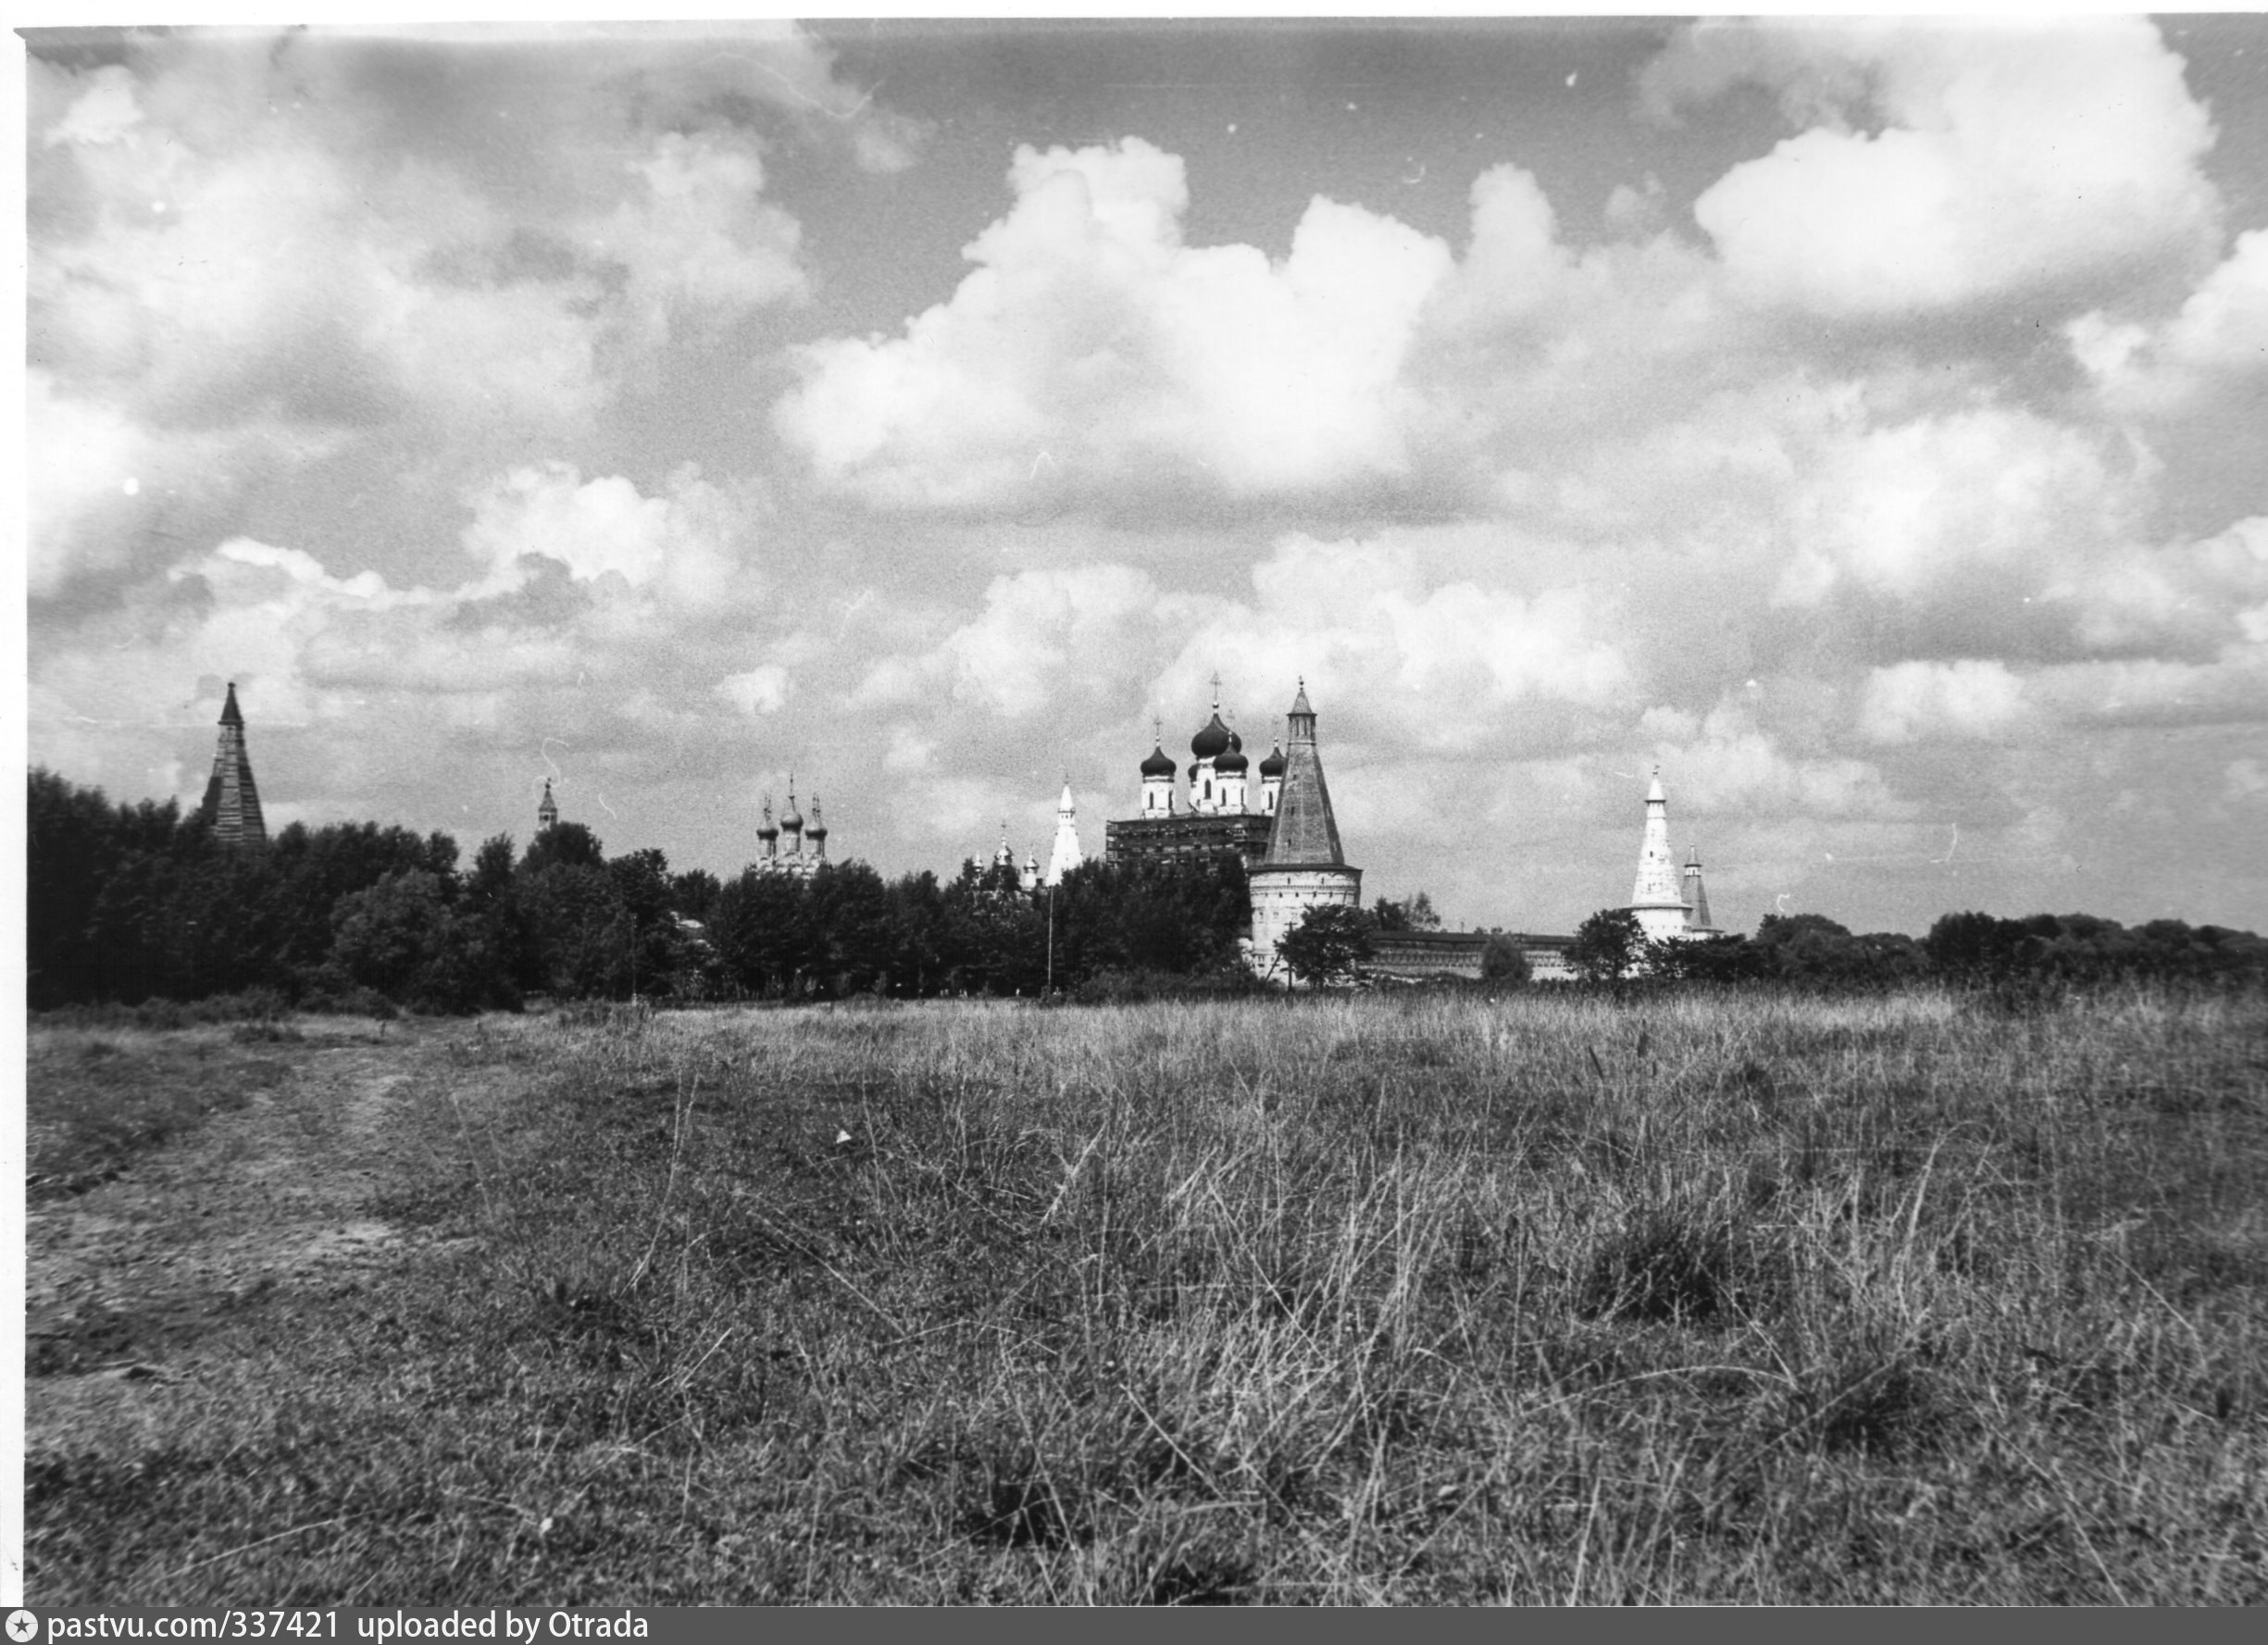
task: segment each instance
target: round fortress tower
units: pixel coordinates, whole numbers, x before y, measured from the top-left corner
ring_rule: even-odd
[[[1346,865],[1323,773],[1315,733],[1316,717],[1307,699],[1302,680],[1289,715],[1288,744],[1266,853],[1261,863],[1249,871],[1253,961],[1265,975],[1279,964],[1277,942],[1314,907],[1330,905],[1359,906],[1361,870]]]

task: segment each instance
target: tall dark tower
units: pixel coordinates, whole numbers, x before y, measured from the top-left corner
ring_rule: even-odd
[[[218,751],[199,813],[224,846],[265,845],[267,841],[263,815],[245,744],[243,719],[231,680],[220,717]]]
[[[1316,740],[1316,717],[1306,697],[1302,681],[1288,716],[1288,749],[1264,860],[1247,870],[1254,960],[1265,975],[1278,963],[1277,941],[1301,922],[1309,909],[1325,905],[1359,906],[1361,870],[1347,866],[1324,777]]]
[[[549,829],[558,824],[559,813],[553,795],[550,780],[546,778],[543,792],[538,808],[539,832]]]

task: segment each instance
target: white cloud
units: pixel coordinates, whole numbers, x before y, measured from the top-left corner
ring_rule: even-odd
[[[1858,424],[1826,441],[1787,503],[1795,553],[1775,595],[1782,604],[1815,604],[1846,579],[1867,592],[1895,600],[1998,601],[2013,605],[2074,563],[2093,558],[2105,543],[2133,530],[2143,498],[2102,439],[2019,408],[1989,405],[1879,427]]]
[[[1290,256],[1276,265],[1250,246],[1189,247],[1180,236],[1188,198],[1181,160],[1134,137],[1104,148],[1018,150],[1011,174],[1017,203],[967,248],[977,267],[950,301],[916,317],[896,339],[827,339],[799,351],[804,381],[778,405],[775,424],[826,481],[887,505],[966,507],[1061,495],[1189,487],[1241,497],[1330,489],[1405,473],[1401,374],[1425,300],[1451,268],[1447,247],[1391,219],[1317,196],[1296,229]]]
[[[2025,712],[2022,681],[1997,659],[1963,659],[1946,663],[1918,660],[1873,670],[1865,679],[1858,718],[1860,734],[1877,743],[1903,743],[1935,736],[1988,740],[1998,738],[2022,724]]]
[[[1193,611],[1195,602],[1165,595],[1147,575],[1122,566],[1043,569],[996,579],[987,591],[982,613],[946,639],[933,661],[949,671],[954,699],[980,704],[1007,718],[1023,720],[1063,712],[1065,698],[1107,689],[1112,680],[1098,676],[1095,660],[1109,657],[1116,678],[1141,678],[1163,638]]]
[[[2208,113],[2186,90],[2182,62],[2145,20],[2063,19],[2046,23],[2015,19],[1821,25],[1808,19],[1693,26],[1646,73],[1646,89],[1659,109],[1711,99],[1743,80],[1780,92],[1787,113],[1810,128],[1730,171],[1700,195],[1693,209],[1733,278],[1757,297],[1840,318],[1914,314],[2026,292],[2085,291],[2212,254],[2220,202],[2198,165],[2214,137]]]
[[[674,477],[669,495],[647,497],[622,476],[582,480],[574,466],[557,462],[516,468],[466,495],[474,517],[463,534],[467,549],[490,570],[476,592],[516,588],[526,580],[519,563],[529,555],[557,561],[579,582],[616,577],[632,590],[654,589],[682,604],[699,606],[754,581],[737,565],[728,538],[736,521],[730,502],[688,469]]]
[[[684,306],[699,317],[733,316],[768,303],[805,298],[810,285],[799,260],[800,227],[792,216],[763,200],[764,168],[754,143],[713,135],[671,133],[657,135],[649,156],[628,165],[643,181],[642,195],[618,203],[612,214],[585,227],[579,235],[584,251],[600,262],[620,265],[629,277],[628,301],[652,333],[667,336],[671,308]]]
[[[1699,813],[1751,818],[1800,817],[1903,821],[1913,816],[1913,805],[1892,793],[1875,766],[1847,756],[1790,754],[1757,722],[1748,703],[1728,697],[1707,713],[1698,736],[1660,740],[1654,751],[1665,782],[1680,804]]]
[[[717,684],[716,694],[739,708],[741,713],[752,717],[777,713],[786,703],[789,686],[789,677],[786,669],[777,665],[763,665],[752,670],[727,677]]]
[[[2206,277],[2171,319],[2158,327],[2113,319],[2100,309],[2082,316],[2065,329],[2075,356],[2092,376],[2107,405],[2123,414],[2149,416],[2194,410],[2218,399],[2226,402],[2212,407],[2257,430],[2268,415],[2268,229],[2239,234],[2229,255]]]

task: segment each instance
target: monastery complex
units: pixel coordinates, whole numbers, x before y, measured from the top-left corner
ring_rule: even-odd
[[[1152,754],[1140,762],[1138,815],[1105,823],[1105,862],[1168,865],[1233,853],[1244,862],[1250,888],[1249,960],[1265,977],[1280,974],[1279,941],[1315,907],[1360,905],[1362,870],[1347,862],[1323,768],[1314,709],[1301,680],[1281,737],[1257,766],[1257,792],[1240,736],[1220,718],[1217,678],[1212,716],[1191,741],[1186,787],[1157,730]],[[1679,941],[1715,936],[1697,849],[1678,866],[1670,845],[1665,795],[1657,767],[1647,792],[1638,870],[1627,908],[1649,941]],[[1569,936],[1477,930],[1375,932],[1370,969],[1395,977],[1479,976],[1490,943],[1509,941],[1520,949],[1538,980],[1568,977]],[[257,848],[268,839],[232,681],[221,714],[217,753],[200,812],[224,844]],[[754,868],[760,874],[808,879],[826,864],[828,831],[816,793],[809,823],[800,815],[791,778],[786,808],[775,821],[769,795],[764,802]],[[1075,800],[1067,775],[1058,802],[1055,839],[1044,872],[1034,851],[1017,866],[1004,828],[993,865],[1015,868],[1027,890],[1053,887],[1086,860],[1078,833]],[[540,830],[559,821],[548,779],[537,812]]]

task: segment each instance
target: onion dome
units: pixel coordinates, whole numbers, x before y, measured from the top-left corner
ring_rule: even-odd
[[[1173,778],[1178,768],[1172,758],[1164,754],[1161,744],[1153,748],[1153,754],[1141,762],[1140,771],[1143,778]]]
[[[780,829],[772,820],[770,803],[767,795],[763,809],[763,820],[756,833],[758,840],[768,841],[775,841],[779,838]]]
[[[1279,741],[1275,746],[1272,753],[1262,760],[1259,766],[1260,775],[1264,779],[1282,777],[1286,769],[1287,760]]]
[[[1221,775],[1241,775],[1249,769],[1250,761],[1242,752],[1240,737],[1231,730],[1227,750],[1215,760],[1215,770]]]
[[[1220,718],[1217,707],[1207,725],[1201,729],[1191,741],[1190,751],[1196,760],[1216,759],[1230,748],[1231,734]]]
[[[812,817],[805,836],[815,842],[822,841],[827,838],[828,830],[822,819],[820,804],[818,798],[815,793]]]
[[[791,788],[788,804],[780,819],[780,826],[789,832],[799,834],[804,830],[804,819],[796,807]]]

